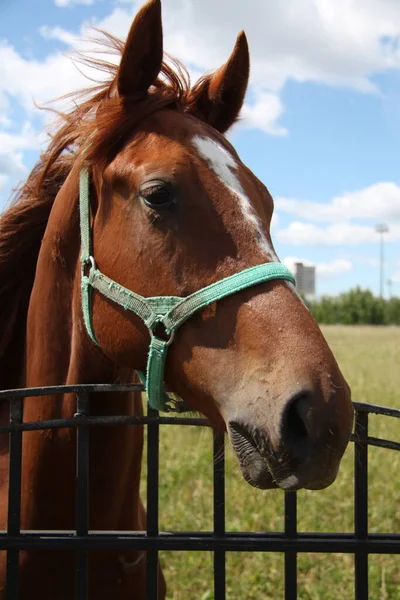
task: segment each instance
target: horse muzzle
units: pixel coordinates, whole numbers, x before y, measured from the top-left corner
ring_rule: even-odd
[[[265,424],[261,427],[243,418],[228,421],[228,430],[232,446],[238,459],[243,478],[254,487],[265,489],[278,487],[287,491],[294,491],[302,488],[311,489],[323,489],[332,484],[336,478],[340,462],[348,443],[353,415],[352,411],[334,421],[331,414],[324,415],[323,411],[316,411],[313,402],[312,394],[306,392],[297,395],[288,403],[275,422]]]

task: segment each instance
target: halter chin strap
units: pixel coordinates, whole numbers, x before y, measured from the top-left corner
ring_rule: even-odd
[[[92,253],[92,236],[90,220],[89,175],[87,170],[82,170],[80,176],[80,220],[82,275],[81,280],[83,317],[88,334],[94,343],[98,345],[92,322],[91,292],[94,288],[102,295],[138,316],[150,331],[150,342],[146,373],[137,372],[145,387],[150,405],[157,410],[163,411],[167,409],[166,403],[169,399],[164,390],[164,370],[168,347],[173,341],[175,333],[184,322],[203,308],[212,303],[249,287],[272,280],[283,279],[296,284],[292,273],[281,263],[271,262],[249,268],[203,288],[186,297],[164,296],[146,298],[129,290],[106,276],[97,269]]]

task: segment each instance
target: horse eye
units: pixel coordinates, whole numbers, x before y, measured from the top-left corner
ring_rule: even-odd
[[[166,206],[174,203],[175,199],[171,189],[167,185],[163,184],[156,184],[141,190],[140,195],[146,205],[152,208],[156,208]]]

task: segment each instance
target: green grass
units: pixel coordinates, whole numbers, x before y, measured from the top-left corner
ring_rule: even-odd
[[[212,432],[204,428],[161,426],[160,471],[160,529],[165,530],[212,530]],[[331,326],[322,329],[351,387],[354,400],[400,408],[400,328]],[[226,526],[229,531],[283,531],[283,493],[277,490],[262,491],[252,488],[242,480],[231,449],[227,447],[226,474]],[[346,452],[337,481],[329,489],[316,492],[304,491],[298,492],[298,526],[300,531],[351,532],[354,526],[353,515],[353,444]],[[283,555],[276,553],[242,553],[227,554],[227,600],[275,600],[283,598]],[[369,527],[371,532],[400,532],[400,452],[376,448],[369,448]],[[351,600],[354,596],[353,556],[349,555],[298,554],[299,600]],[[166,552],[161,554],[163,569],[167,580],[169,600],[213,600],[212,552]],[[369,560],[369,600],[400,600],[400,556],[373,556]],[[370,415],[370,435],[399,440],[399,420]]]

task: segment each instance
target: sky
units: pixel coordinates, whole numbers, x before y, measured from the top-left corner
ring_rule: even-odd
[[[164,49],[187,64],[194,80],[203,73],[219,67],[229,56],[238,32],[244,28],[248,37],[251,56],[251,79],[241,121],[228,135],[244,162],[268,187],[276,203],[271,235],[278,254],[289,267],[297,260],[317,266],[317,295],[337,294],[358,285],[379,293],[379,237],[375,230],[376,223],[387,223],[389,231],[385,236],[385,295],[400,295],[400,0],[172,0],[163,0]],[[73,51],[94,48],[87,40],[94,26],[125,38],[133,17],[142,2],[130,0],[0,0],[0,211],[6,207],[12,189],[27,177],[46,141],[52,115],[37,108],[49,100],[87,85],[84,75],[71,58]]]

